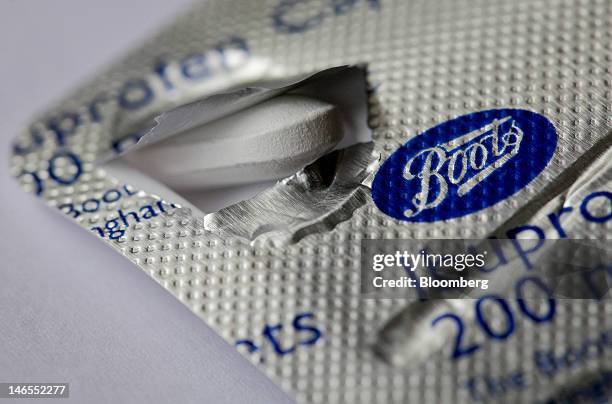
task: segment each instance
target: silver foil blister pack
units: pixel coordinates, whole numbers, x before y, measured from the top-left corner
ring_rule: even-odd
[[[391,403],[512,402],[554,403],[602,401],[612,396],[612,304],[605,293],[587,298],[519,299],[521,279],[509,281],[503,293],[459,299],[409,299],[364,296],[361,289],[362,251],[364,240],[505,239],[528,255],[538,241],[553,239],[600,240],[604,251],[612,229],[612,173],[610,144],[612,123],[612,4],[606,0],[554,0],[496,1],[286,0],[250,1],[219,0],[199,3],[172,24],[33,121],[14,142],[11,170],[26,190],[33,193],[129,258],[301,402]],[[325,75],[327,88],[358,69],[367,99],[367,122],[372,138],[335,150],[254,196],[213,212],[205,212],[159,182],[120,163],[121,155],[192,126],[206,123],[286,92],[297,91]],[[528,278],[532,268],[512,268]],[[419,160],[421,167],[412,172],[409,163]]]

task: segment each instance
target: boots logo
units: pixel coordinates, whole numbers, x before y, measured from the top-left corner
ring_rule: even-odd
[[[458,217],[481,210],[507,198],[526,186],[545,168],[555,151],[557,139],[554,127],[546,117],[530,111],[515,109],[501,109],[471,113],[443,123],[417,136],[395,151],[384,163],[376,175],[372,187],[372,196],[377,206],[385,213],[397,219],[416,222],[430,222]]]

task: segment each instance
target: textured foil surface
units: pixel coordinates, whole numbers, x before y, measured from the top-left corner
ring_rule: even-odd
[[[441,0],[437,1],[365,0],[311,1],[276,0],[262,1],[211,0],[199,5],[36,119],[17,137],[11,160],[13,173],[24,187],[118,250],[175,296],[301,402],[333,403],[574,402],[593,402],[587,392],[598,390],[602,397],[612,397],[612,303],[608,300],[557,300],[554,320],[540,323],[515,314],[512,335],[489,339],[477,326],[473,300],[406,301],[397,299],[363,299],[360,293],[360,248],[362,239],[486,238],[523,225],[539,226],[549,238],[611,239],[612,220],[586,220],[580,208],[594,192],[605,197],[589,199],[588,210],[606,218],[612,184],[610,141],[612,126],[612,3],[607,0]],[[127,185],[126,180],[109,174],[99,162],[110,153],[119,154],[140,138],[141,125],[170,110],[217,95],[262,85],[266,82],[286,83],[336,66],[359,65],[365,70],[368,93],[368,120],[374,143],[337,152],[334,165],[320,161],[251,200],[206,215],[179,198],[161,200],[157,193]],[[370,198],[371,175],[399,146],[440,123],[472,112],[515,107],[544,115],[555,127],[558,145],[547,167],[521,191],[483,210],[457,218],[433,222],[402,222],[381,212]],[[454,313],[465,321],[461,346],[478,346],[478,352],[453,360],[457,329],[449,322],[434,327],[431,322],[442,313]],[[547,365],[547,373],[536,368],[535,351],[551,351],[563,359]],[[572,208],[561,217],[563,234],[549,216],[563,208]],[[504,327],[503,313],[492,311],[495,327]],[[519,313],[519,302],[509,299],[509,311]]]

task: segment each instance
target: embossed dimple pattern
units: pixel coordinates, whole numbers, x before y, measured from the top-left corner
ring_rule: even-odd
[[[369,119],[377,152],[385,159],[407,140],[448,119],[476,111],[500,108],[522,108],[542,114],[554,123],[558,136],[557,150],[550,164],[530,185],[508,199],[482,211],[441,223],[404,223],[382,214],[371,201],[329,232],[310,235],[292,246],[276,247],[269,242],[252,246],[234,237],[222,238],[193,225],[190,218],[162,214],[130,225],[122,237],[109,243],[140,267],[232,343],[249,338],[259,349],[246,355],[302,402],[335,403],[444,403],[473,401],[463,386],[468,375],[480,373],[498,374],[522,364],[529,370],[532,348],[564,343],[612,326],[610,302],[560,301],[555,323],[546,329],[523,323],[514,339],[503,346],[484,343],[483,352],[465,361],[450,362],[445,351],[407,369],[392,368],[375,356],[371,348],[378,330],[406,304],[396,300],[361,300],[359,286],[360,239],[368,238],[476,238],[486,236],[537,196],[612,128],[612,6],[609,0],[535,0],[346,1],[346,8],[335,14],[327,1],[303,1],[290,15],[292,21],[303,21],[323,14],[301,33],[279,32],[272,22],[280,0],[254,1],[218,0],[202,3],[90,83],[86,84],[31,124],[44,139],[44,146],[24,155],[15,154],[11,159],[12,170],[27,191],[37,192],[37,178],[46,184],[40,196],[53,207],[102,199],[108,189],[122,190],[121,178],[111,178],[94,162],[111,148],[115,136],[113,124],[126,112],[110,101],[101,112],[106,119],[97,123],[85,105],[101,93],[112,99],[126,80],[149,76],[161,57],[171,61],[214,49],[221,40],[235,36],[248,42],[250,60],[265,64],[263,77],[287,77],[345,64],[363,64],[367,70]],[[76,111],[84,117],[77,131],[68,136],[64,147],[80,157],[83,172],[76,184],[62,185],[49,181],[49,161],[58,149],[56,135],[45,124],[65,111]],[[312,313],[323,335],[314,345],[302,347],[289,355],[278,355],[262,334],[266,325],[284,325],[278,341],[281,346],[290,346],[302,338],[291,325],[298,313]],[[157,199],[143,191],[137,193],[122,191],[122,197],[90,213],[83,211],[74,219],[89,231],[124,212],[156,203]],[[563,374],[553,382],[536,378],[530,388],[506,397],[509,402],[543,400],[550,391],[570,380],[570,374]],[[602,225],[577,220],[568,227],[576,238],[609,238],[612,220]],[[53,173],[61,178],[71,176],[75,167],[56,159]],[[156,99],[158,112],[173,106],[172,97]],[[25,129],[19,140],[28,146],[32,135]],[[410,341],[410,345],[427,344],[426,340]],[[598,185],[610,188],[610,181]]]

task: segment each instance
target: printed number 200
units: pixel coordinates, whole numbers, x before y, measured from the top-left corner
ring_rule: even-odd
[[[541,323],[551,321],[554,317],[556,309],[556,303],[547,287],[541,279],[536,277],[524,277],[516,284],[515,289],[517,302],[521,313],[535,323]],[[515,330],[515,324],[514,315],[507,301],[500,296],[492,295],[487,295],[478,299],[475,304],[475,311],[477,323],[488,338],[495,340],[503,340],[512,335]],[[481,348],[479,344],[466,344],[463,337],[465,329],[464,321],[459,315],[449,312],[436,317],[432,322],[432,327],[434,327],[441,321],[445,319],[452,320],[457,326],[457,333],[455,337],[455,343],[451,358],[455,360],[472,354]],[[548,307],[545,313],[538,313],[532,308],[527,305],[527,301],[523,299],[524,293],[524,288],[529,282],[546,294],[548,303]],[[483,312],[483,306],[488,302],[495,304],[505,318],[504,328],[497,330],[493,328]]]

